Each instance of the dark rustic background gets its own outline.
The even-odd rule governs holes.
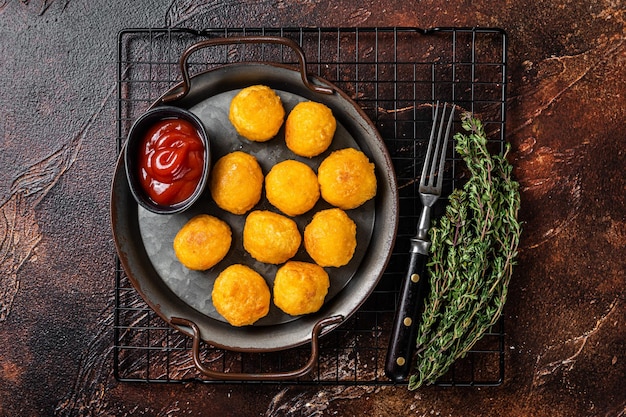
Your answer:
[[[624,158],[626,15],[620,2],[505,2],[486,0],[457,2],[343,1],[212,1],[134,2],[0,0],[0,139],[2,143],[0,181],[0,263],[0,416],[150,415],[159,416],[190,415],[296,415],[319,416],[343,415],[566,416],[623,416],[626,412],[625,308],[624,303],[626,240]],[[506,309],[506,379],[500,387],[478,388],[429,387],[408,393],[404,387],[337,386],[325,387],[120,383],[113,379],[114,249],[109,224],[109,189],[116,153],[116,35],[120,29],[134,27],[238,27],[242,26],[492,26],[506,29],[509,39],[507,140],[513,144],[511,159],[522,187],[524,235]]]

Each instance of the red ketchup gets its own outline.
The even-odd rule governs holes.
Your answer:
[[[172,205],[184,201],[192,195],[201,179],[204,163],[204,146],[199,133],[191,123],[182,119],[164,119],[157,123],[148,130],[140,147],[139,162],[140,183],[147,194],[155,203],[162,205]]]

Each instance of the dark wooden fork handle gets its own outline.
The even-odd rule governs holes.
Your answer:
[[[419,327],[425,298],[429,287],[428,280],[426,276],[426,265],[428,258],[427,254],[419,253],[416,248],[419,242],[423,245],[428,243],[423,241],[416,242],[417,239],[412,239],[412,249],[407,273],[403,282],[398,306],[395,317],[385,365],[385,372],[388,378],[396,382],[403,382],[407,377],[410,371],[413,355],[415,351],[417,331]]]

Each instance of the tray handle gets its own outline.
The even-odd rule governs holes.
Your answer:
[[[212,370],[203,365],[200,359],[200,331],[197,325],[188,319],[176,317],[171,317],[171,324],[178,326],[183,326],[191,328],[193,332],[192,356],[195,366],[201,373],[210,378],[218,380],[258,381],[263,380],[269,381],[293,379],[304,376],[312,370],[316,363],[319,356],[319,338],[322,328],[326,326],[339,323],[343,320],[343,316],[338,315],[322,319],[316,323],[312,330],[311,345],[311,354],[305,365],[300,368],[291,371],[262,373],[251,373],[221,372]]]
[[[180,70],[183,78],[181,91],[164,96],[160,101],[166,103],[180,99],[187,95],[191,87],[189,74],[187,65],[189,56],[198,50],[209,47],[216,46],[236,44],[273,44],[285,46],[290,48],[296,53],[299,63],[299,70],[303,82],[306,87],[315,92],[323,94],[333,94],[334,90],[331,88],[315,85],[308,79],[306,68],[306,58],[304,52],[298,43],[288,38],[275,36],[236,36],[238,37],[218,38],[204,40],[190,46],[182,54],[179,63]]]

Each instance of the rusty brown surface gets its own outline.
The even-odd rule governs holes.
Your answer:
[[[626,309],[624,305],[626,242],[625,156],[626,82],[624,77],[626,18],[621,3],[607,0],[574,2],[426,1],[417,2],[373,1],[358,2],[266,1],[174,1],[166,6],[139,0],[126,7],[116,2],[36,1],[0,0],[0,141],[1,274],[0,279],[0,415],[23,416],[133,415],[310,416],[354,415],[555,416],[622,416],[626,414]],[[410,393],[403,387],[316,387],[177,384],[136,384],[115,382],[112,371],[113,269],[114,252],[108,218],[109,188],[115,157],[115,70],[116,32],[122,28],[166,25],[196,27],[263,26],[491,26],[504,28],[509,34],[508,140],[513,144],[512,162],[522,187],[523,240],[506,310],[506,380],[497,388],[425,388]]]

